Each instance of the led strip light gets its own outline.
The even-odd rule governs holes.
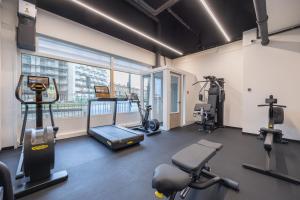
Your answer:
[[[80,6],[102,17],[124,28],[131,31],[132,32],[149,40],[156,44],[160,45],[161,46],[174,52],[179,55],[183,55],[183,53],[176,49],[172,47],[171,47],[164,43],[160,41],[155,39],[148,35],[118,20],[106,14],[101,11],[94,8],[80,1],[76,0],[69,0]]]
[[[210,16],[213,20],[221,32],[224,36],[227,41],[230,42],[231,40],[230,38],[220,23],[215,16],[210,8],[205,1],[206,0],[200,0],[200,1],[206,10],[209,14]]]

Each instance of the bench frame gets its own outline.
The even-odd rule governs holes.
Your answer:
[[[209,167],[207,163],[201,168],[198,169],[194,171],[189,171],[182,169],[182,167],[178,164],[174,163],[172,159],[173,164],[179,169],[190,175],[192,177],[190,182],[187,187],[180,191],[175,191],[168,195],[169,194],[164,194],[164,196],[167,196],[169,200],[175,200],[175,198],[178,192],[180,192],[180,195],[181,199],[185,199],[189,192],[191,188],[199,190],[205,189],[216,184],[221,184],[232,190],[239,191],[239,183],[230,179],[226,178],[223,178],[211,172],[211,168]],[[216,151],[220,150],[222,147],[222,145],[217,143],[213,143],[206,140],[200,140],[197,144],[197,145],[201,145],[208,148],[212,148]],[[204,177],[208,179],[207,181],[203,182],[199,181],[201,177]],[[187,147],[179,152],[184,151]]]

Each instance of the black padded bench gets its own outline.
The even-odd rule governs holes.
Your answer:
[[[184,171],[188,172],[189,173],[193,172],[197,172],[198,170],[203,168],[208,161],[216,154],[216,151],[222,148],[222,144],[216,143],[211,142],[206,140],[201,140],[197,143],[191,145],[183,149],[177,153],[172,157],[172,163],[177,166]]]
[[[216,152],[222,148],[222,144],[218,143],[211,142],[207,140],[201,140],[195,144],[186,147],[177,153],[172,157],[172,162],[174,166],[166,164],[162,164],[156,167],[152,181],[152,187],[157,189],[157,196],[161,195],[169,197],[170,200],[174,199],[177,192],[182,191],[181,196],[183,199],[187,194],[189,188],[203,189],[217,183],[222,183],[227,186],[235,190],[238,190],[238,183],[228,179],[224,179],[217,176],[209,172],[210,169],[207,165],[208,161],[216,154]],[[201,175],[209,178],[208,182],[200,183],[197,182]]]

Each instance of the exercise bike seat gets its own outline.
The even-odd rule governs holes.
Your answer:
[[[216,148],[208,147],[201,144],[193,144],[183,149],[177,153],[172,157],[172,163],[178,167],[182,170],[188,173],[191,173],[196,172],[202,169],[208,161],[209,160],[216,154]]]
[[[187,173],[173,166],[166,164],[162,164],[155,168],[154,175],[152,181],[152,188],[155,188],[158,192],[162,193],[167,196],[172,194],[175,191],[180,191],[187,187],[192,180],[191,176]]]

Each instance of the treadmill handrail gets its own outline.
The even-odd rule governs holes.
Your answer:
[[[128,98],[123,98],[112,97],[108,98],[99,98],[89,99],[88,101],[88,105],[87,122],[87,132],[89,135],[90,125],[90,120],[91,116],[90,109],[91,111],[92,102],[98,101],[99,103],[99,101],[103,102],[104,101],[108,101],[115,102],[115,104],[113,114],[113,124],[111,125],[115,125],[116,123],[117,104],[118,101],[128,101]]]

